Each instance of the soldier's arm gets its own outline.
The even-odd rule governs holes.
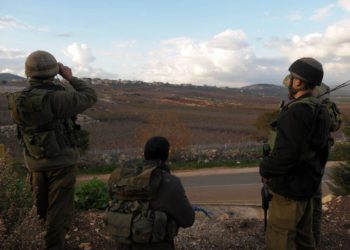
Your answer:
[[[50,93],[49,98],[53,111],[57,118],[68,118],[75,115],[81,113],[92,106],[97,100],[97,96],[95,90],[89,86],[81,80],[75,77],[71,78],[70,83],[76,91],[57,91]]]
[[[65,79],[70,82],[75,91],[56,91],[50,94],[49,99],[51,103],[52,109],[55,114],[57,118],[68,118],[83,112],[85,110],[92,106],[97,100],[97,96],[95,91],[80,79],[73,77],[72,70],[68,67],[62,64],[63,63],[58,63],[59,69],[59,74]]]
[[[287,116],[280,120],[278,135],[276,139],[275,147],[270,156],[264,158],[260,166],[260,175],[264,177],[270,177],[288,174],[292,169],[296,167],[300,160],[302,152],[303,146],[306,142],[306,139],[311,128],[312,119],[313,113],[311,108],[305,104],[296,104],[291,107]]]
[[[156,210],[160,210],[165,212],[171,216],[176,222],[178,226],[183,228],[192,226],[194,222],[195,213],[185,193],[185,191],[179,178],[165,173],[162,184],[159,190],[157,199],[151,202],[151,207]]]

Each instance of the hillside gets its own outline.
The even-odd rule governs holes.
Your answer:
[[[261,135],[255,126],[256,118],[265,113],[279,108],[282,92],[287,90],[277,85],[263,84],[253,85],[241,88],[222,88],[207,86],[181,85],[175,85],[164,83],[147,83],[139,81],[84,79],[92,83],[98,94],[99,99],[95,106],[84,113],[90,120],[82,125],[90,134],[90,151],[91,157],[101,158],[103,154],[111,154],[122,155],[131,153],[135,149],[142,147],[146,139],[153,135],[163,135],[169,138],[171,143],[175,147],[179,147],[191,145],[201,149],[205,148],[214,149],[221,147],[234,149],[251,142],[258,142]],[[8,111],[5,93],[6,88],[0,84],[0,126],[13,124]],[[12,153],[19,156],[21,152],[16,142],[13,129],[13,134],[4,138],[4,134],[0,135],[0,140],[10,147]],[[350,114],[350,107],[347,99],[342,98],[339,104],[341,111],[346,114]],[[19,86],[13,86],[13,91],[18,90]]]
[[[10,82],[11,81],[21,81],[26,79],[22,77],[20,77],[20,76],[9,73],[0,73],[0,82],[6,81]]]

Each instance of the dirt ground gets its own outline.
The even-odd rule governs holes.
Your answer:
[[[196,223],[190,228],[180,230],[179,234],[176,239],[176,249],[202,250],[219,249],[265,249],[264,238],[263,220],[255,218],[243,218],[231,208],[227,208],[224,212],[214,214],[213,218],[208,218],[200,213],[196,213]],[[71,230],[66,237],[66,250],[75,250],[79,249],[88,250],[96,249],[101,250],[106,250],[117,249],[113,240],[109,237],[104,224],[102,211],[82,211],[77,213]],[[349,249],[350,243],[350,196],[333,198],[331,201],[324,204],[324,212],[322,230],[322,240],[318,249],[322,250]],[[37,230],[33,225],[35,221],[29,220],[21,225],[17,234],[11,236],[12,240],[6,240],[5,244],[1,245],[1,236],[0,239],[0,249],[42,249],[44,233]]]
[[[210,219],[199,213],[197,213],[196,221],[193,227],[187,229],[181,230],[176,240],[177,249],[206,250],[213,249],[265,249],[264,236],[263,221],[258,219],[236,218],[236,214],[227,212],[219,214],[215,217]],[[338,197],[323,206],[327,210],[324,214],[322,240],[319,249],[349,249],[350,245],[350,196],[345,197]],[[102,221],[103,212],[80,212],[74,224],[73,229],[69,236],[67,249],[115,249],[114,243],[108,236]]]

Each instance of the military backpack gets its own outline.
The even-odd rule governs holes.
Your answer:
[[[113,239],[122,244],[143,243],[154,243],[168,241],[172,241],[178,232],[178,228],[176,222],[168,216],[165,212],[161,211],[152,210],[150,206],[151,200],[155,198],[162,181],[162,171],[158,166],[162,163],[154,161],[137,164],[130,162],[124,164],[122,168],[115,170],[111,175],[109,182],[109,191],[112,199],[106,211],[106,221],[108,230]]]
[[[52,84],[43,84],[42,86],[34,87],[30,86],[22,91],[13,93],[7,95],[9,109],[12,117],[17,126],[17,136],[20,143],[25,148],[26,154],[34,159],[51,158],[59,155],[66,147],[77,147],[77,132],[81,127],[75,123],[74,117],[67,119],[57,119],[53,113],[50,104],[47,100],[48,95],[52,92],[65,89],[61,86]]]

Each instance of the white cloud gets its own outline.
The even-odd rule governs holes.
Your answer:
[[[89,65],[95,61],[95,57],[94,57],[91,49],[85,44],[77,43],[73,43],[64,50],[64,54],[72,60],[73,64],[73,73],[78,76],[96,78],[94,77],[104,78],[116,79],[119,76],[116,74],[105,72],[103,69],[94,67]]]
[[[72,59],[72,61],[78,65],[87,65],[91,63],[95,60],[95,58],[92,54],[92,52],[90,48],[85,44],[73,43],[66,48],[65,53],[66,55]]]
[[[322,8],[315,10],[315,14],[310,17],[311,20],[316,21],[320,21],[325,19],[329,15],[331,10],[337,5],[334,4],[330,4]]]
[[[261,76],[269,75],[271,70],[275,72],[280,71],[280,66],[272,68],[270,64],[273,61],[257,59],[252,48],[247,41],[246,34],[241,30],[227,30],[216,35],[211,39],[207,41],[195,41],[189,38],[177,38],[163,41],[161,48],[150,53],[150,61],[144,68],[142,74],[142,78],[148,81],[158,81],[178,83],[208,84],[213,85],[238,86],[252,82],[258,82]],[[267,63],[264,65],[260,62]]]
[[[290,13],[286,18],[291,21],[297,21],[302,19],[302,15],[301,15],[300,11],[294,11]]]
[[[345,20],[333,24],[326,28],[324,32],[320,33],[311,33],[303,36],[295,35],[290,40],[275,41],[275,45],[281,52],[281,54],[286,56],[290,62],[291,62],[301,57],[313,57],[321,61],[324,67],[326,80],[335,83],[349,78],[348,73],[350,70],[350,19]]]
[[[1,17],[0,18],[0,30],[3,29],[25,29],[29,28],[29,26],[21,23],[14,18],[15,17],[7,16],[3,16]]]
[[[4,46],[0,45],[0,72],[5,73],[11,73],[18,74],[23,76],[24,74],[24,62],[27,55],[24,51],[17,49],[10,49]]]
[[[350,0],[338,0],[337,4],[342,8],[347,11],[350,12]]]

